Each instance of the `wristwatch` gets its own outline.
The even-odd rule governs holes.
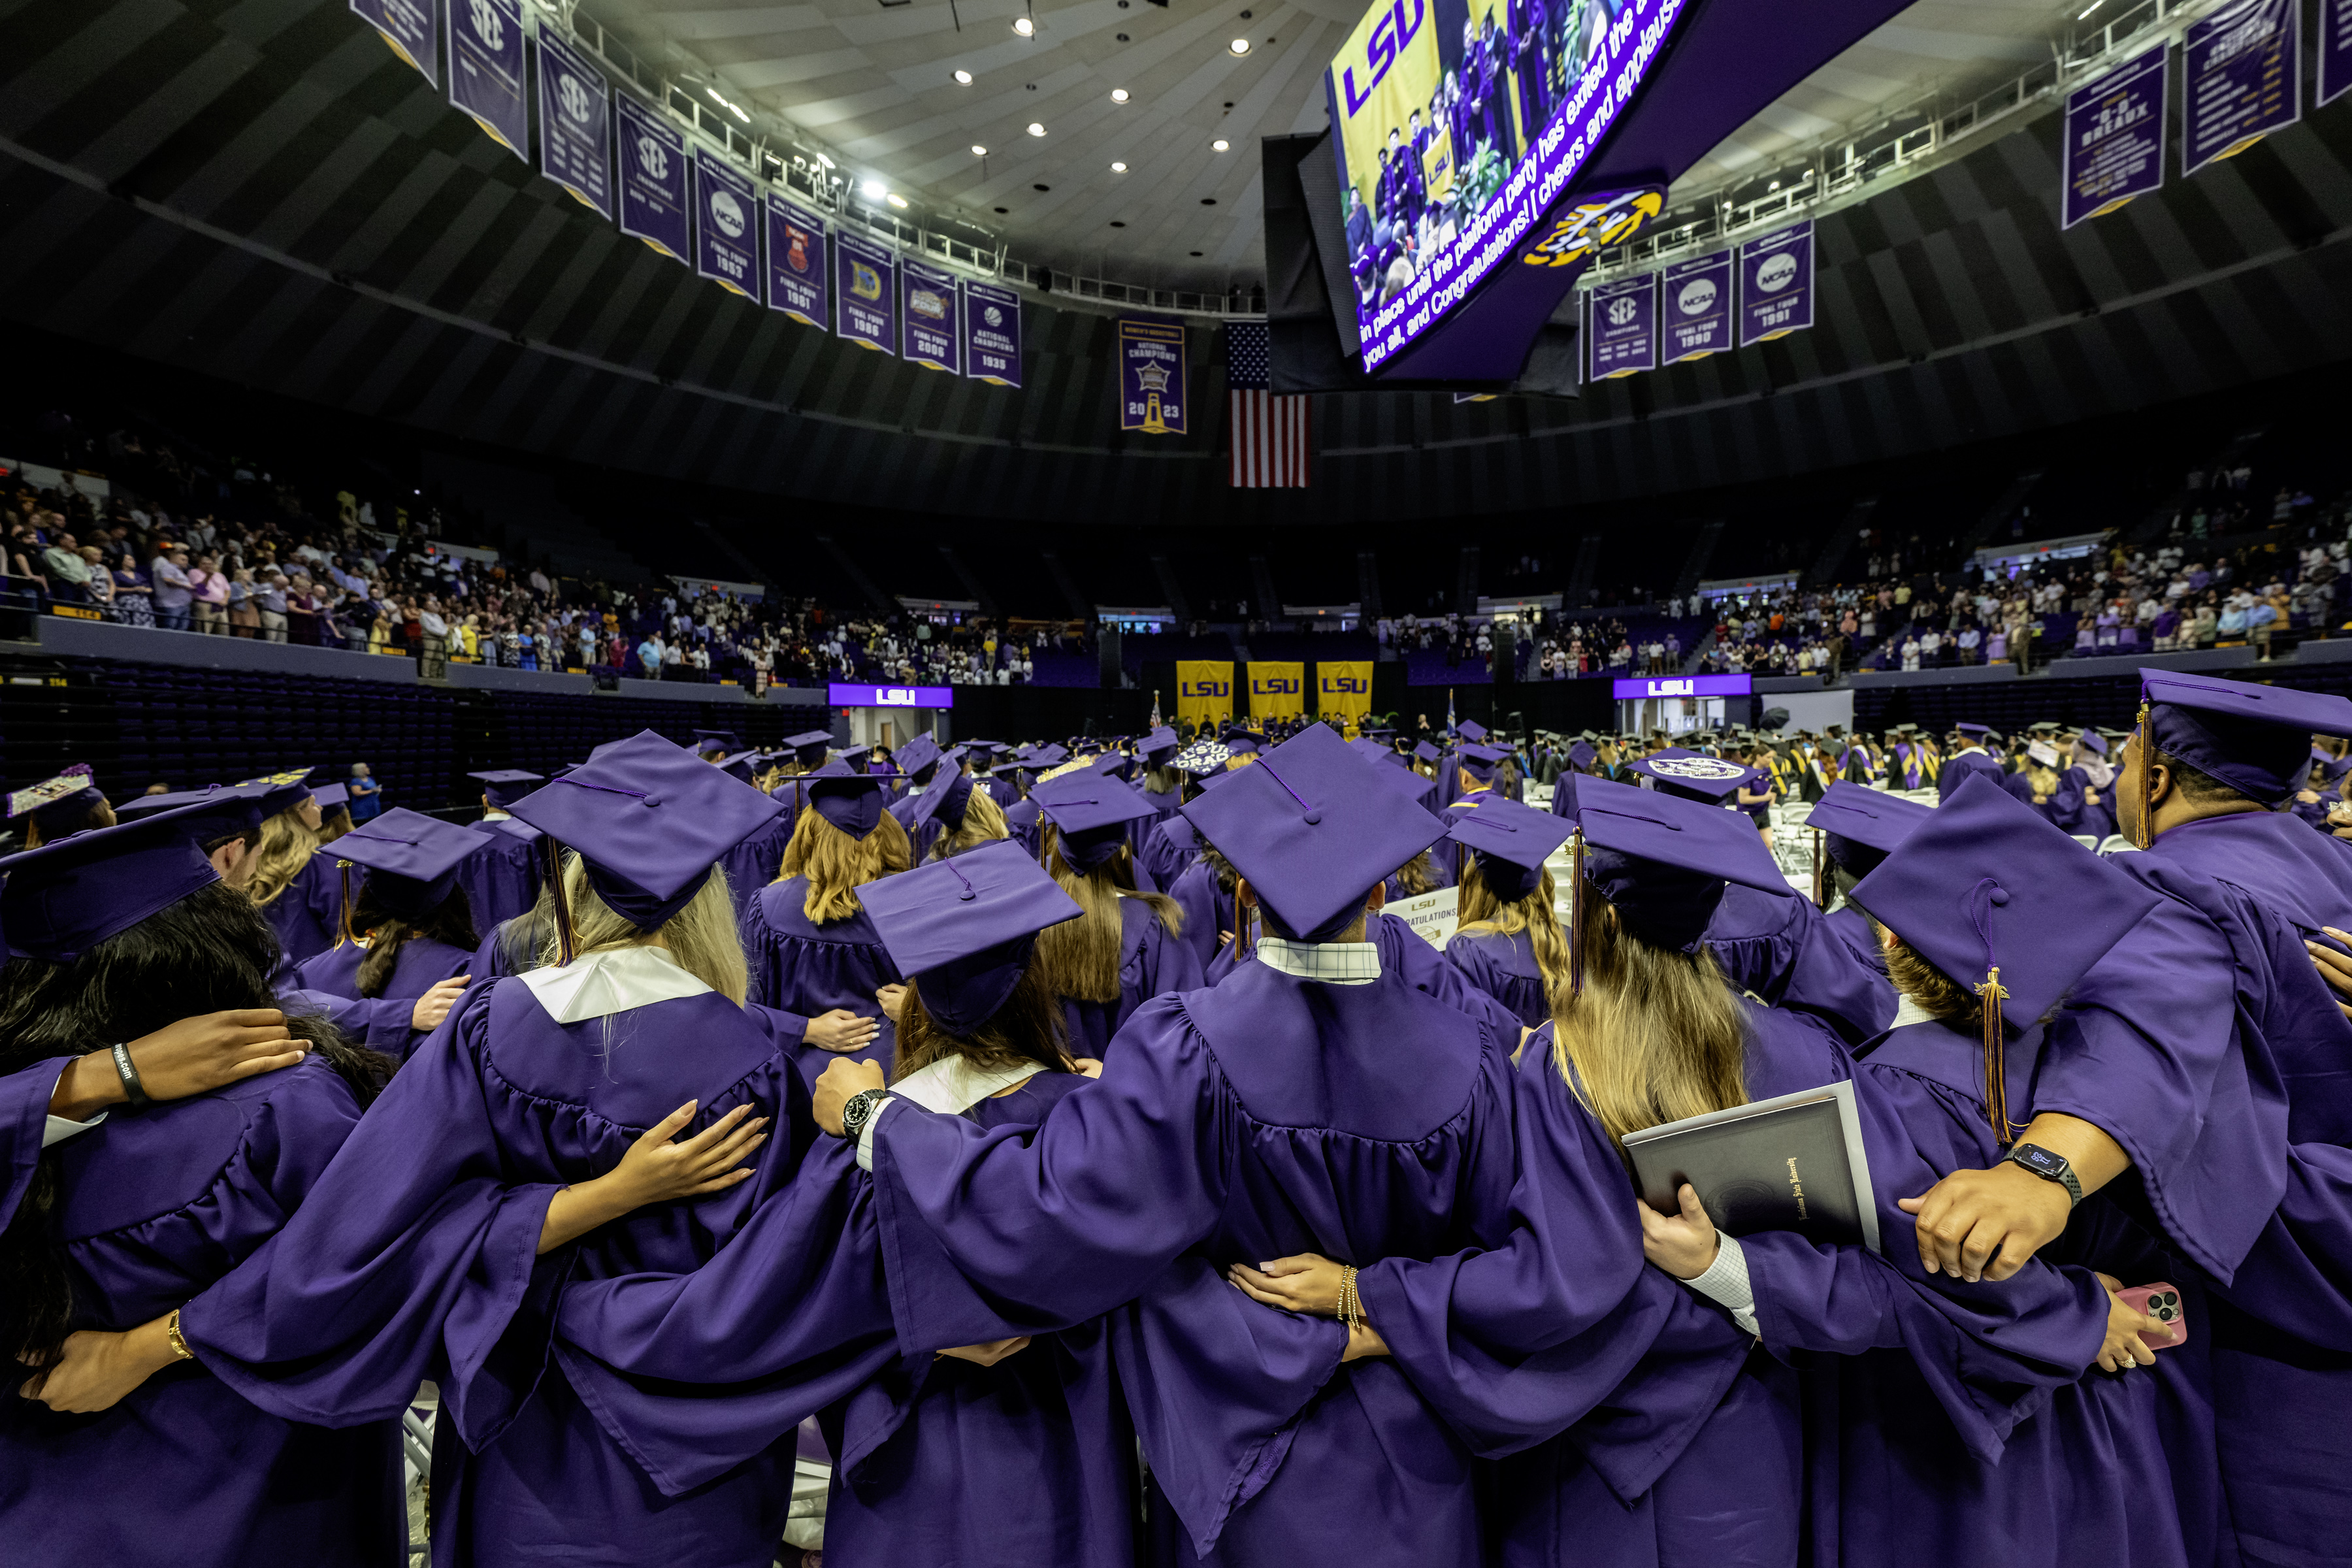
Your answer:
[[[2068,1192],[2072,1205],[2079,1205],[2083,1196],[2081,1185],[2066,1158],[2041,1146],[2030,1143],[2018,1143],[2003,1157],[2007,1162],[2015,1163],[2034,1175],[2061,1185]]]
[[[844,1106],[842,1136],[845,1141],[856,1142],[884,1100],[889,1098],[885,1089],[866,1089],[850,1097]]]

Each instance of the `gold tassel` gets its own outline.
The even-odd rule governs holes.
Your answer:
[[[351,872],[353,862],[341,858],[338,863],[341,875],[341,912],[340,930],[335,946],[339,948],[347,943],[357,944],[352,924],[352,892]]]
[[[1572,830],[1570,840],[1571,905],[1569,923],[1570,971],[1569,993],[1571,996],[1581,995],[1583,976],[1581,934],[1585,877],[1585,840],[1580,824]]]
[[[2141,780],[2138,791],[2138,822],[2132,837],[2137,847],[2145,850],[2151,847],[2154,835],[2152,820],[2153,772],[2155,764],[2151,703],[2144,697],[2137,719],[2136,741],[2141,762]]]
[[[1999,981],[2000,970],[1996,964],[1989,969],[1985,981],[1973,988],[1979,999],[1985,1063],[1986,1092],[1990,1123],[2003,1149],[2012,1144],[2021,1131],[2007,1117],[2005,1069],[2005,1043],[2001,1003],[2010,994]]]
[[[567,966],[574,955],[575,939],[562,879],[562,847],[551,835],[541,837],[545,863],[544,874],[547,879],[556,931],[559,967]]]
[[[1826,910],[1829,900],[1824,879],[1824,864],[1823,847],[1825,836],[1824,831],[1816,829],[1813,834],[1812,846],[1812,867],[1813,898],[1817,908]]]

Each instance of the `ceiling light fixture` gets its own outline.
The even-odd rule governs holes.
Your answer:
[[[1237,57],[1245,56],[1250,52],[1251,45],[1247,38],[1236,37],[1230,42],[1228,47],[1231,53]]]
[[[2104,0],[2092,0],[2092,4],[2078,15],[2077,19],[2079,21],[2086,19],[2096,10]]]
[[[1124,88],[1113,89],[1110,94],[1111,99],[1115,103],[1123,104],[1129,102],[1130,94]]]
[[[972,154],[986,157],[988,150],[984,145],[974,143],[971,148]]]
[[[817,156],[817,162],[824,168],[829,171],[836,167],[835,163],[829,156],[820,153]]]
[[[1128,171],[1128,165],[1123,162],[1114,162],[1109,166],[1112,172],[1123,174]]]
[[[1031,122],[1026,128],[1027,133],[1034,137],[1043,137],[1047,134],[1045,129],[1041,122]]]
[[[869,200],[882,200],[887,194],[886,185],[877,181],[866,181],[862,187],[863,193]]]
[[[1229,142],[1223,139],[1219,139],[1213,142],[1212,145],[1213,150],[1220,153],[1228,152],[1230,145]]]
[[[973,80],[972,75],[968,69],[957,68],[953,73],[953,79],[961,85],[971,85]]]
[[[886,198],[888,204],[895,208],[905,209],[909,205],[904,197],[894,193],[889,195]]]
[[[1012,28],[1017,35],[1025,38],[1034,37],[1035,30],[1035,24],[1032,18],[1024,15],[1014,19],[1012,24]]]

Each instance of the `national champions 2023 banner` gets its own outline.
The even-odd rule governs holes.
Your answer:
[[[1326,721],[1359,724],[1370,711],[1373,669],[1371,661],[1318,661],[1317,666],[1317,712]]]
[[[1195,730],[1225,722],[1234,716],[1233,686],[1234,665],[1229,661],[1180,660],[1176,662],[1178,683],[1177,715],[1180,722],[1192,724]]]
[[[1249,713],[1253,719],[1294,719],[1305,716],[1305,664],[1296,661],[1252,661],[1247,667],[1250,696]]]

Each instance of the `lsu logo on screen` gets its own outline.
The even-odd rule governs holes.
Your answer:
[[[1348,115],[1351,120],[1361,109],[1426,19],[1426,0],[1412,0],[1412,21],[1406,22],[1407,0],[1393,0],[1389,13],[1374,26],[1366,46],[1367,79],[1360,93],[1356,85],[1354,63],[1343,68],[1342,77]]]
[[[1180,695],[1185,698],[1217,699],[1228,697],[1231,692],[1230,681],[1202,680],[1194,681],[1189,680],[1181,683]]]
[[[1645,187],[1577,205],[1559,217],[1550,231],[1531,246],[1522,258],[1530,266],[1567,267],[1585,259],[1599,247],[1622,243],[1663,210],[1663,191],[1655,187]]]
[[[1326,695],[1367,695],[1370,691],[1370,682],[1352,676],[1327,676],[1319,677],[1320,691]]]

